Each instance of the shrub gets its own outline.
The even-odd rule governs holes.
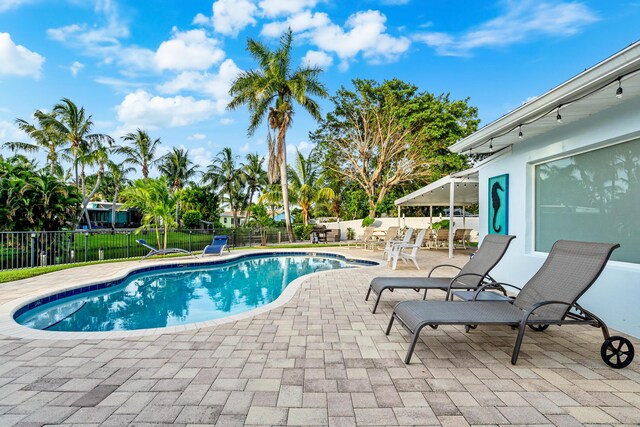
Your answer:
[[[202,215],[199,211],[195,210],[190,210],[183,213],[182,218],[183,223],[186,228],[201,228]]]
[[[310,238],[311,233],[313,229],[313,225],[308,224],[310,225],[296,224],[298,225],[294,225],[293,229],[296,239],[301,240],[309,240]]]
[[[433,223],[431,228],[433,229],[431,230],[437,230],[441,229],[446,228],[448,229],[450,224],[450,220],[445,220],[447,219],[437,222]]]
[[[365,217],[362,221],[362,227],[366,227],[369,226],[374,223],[375,220],[374,219],[369,217]]]
[[[355,238],[355,231],[353,228],[349,227],[347,229],[347,240],[354,240]]]

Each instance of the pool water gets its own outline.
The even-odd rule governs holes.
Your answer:
[[[165,327],[217,319],[243,312],[268,304],[277,299],[290,282],[303,275],[319,271],[352,267],[357,265],[341,258],[316,256],[282,256],[268,255],[214,265],[181,267],[134,274],[119,284],[102,289],[83,293],[44,304],[20,314],[15,321],[30,328],[53,331],[118,331]]]

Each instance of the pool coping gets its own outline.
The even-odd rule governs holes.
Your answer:
[[[41,299],[73,290],[113,282],[121,281],[132,275],[140,273],[141,271],[166,269],[172,266],[199,265],[197,264],[212,265],[235,261],[252,256],[273,254],[312,255],[320,256],[327,255],[358,262],[373,263],[366,268],[380,268],[385,266],[380,259],[373,259],[360,257],[351,257],[339,252],[318,248],[318,250],[293,250],[281,249],[267,250],[263,249],[243,251],[237,254],[231,254],[218,259],[206,258],[191,258],[183,257],[164,260],[150,260],[154,265],[144,264],[125,266],[116,275],[104,278],[67,283],[73,278],[61,283],[56,283],[48,293],[36,288],[33,292],[0,305],[0,334],[16,338],[48,340],[67,340],[112,339],[148,336],[176,333],[241,321],[272,310],[282,306],[290,301],[303,283],[312,277],[334,271],[328,270],[306,274],[290,282],[276,300],[255,309],[222,318],[182,325],[126,331],[110,331],[80,332],[50,331],[33,329],[19,324],[14,320],[14,315],[25,306]]]

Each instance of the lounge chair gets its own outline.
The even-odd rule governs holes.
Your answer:
[[[139,260],[142,261],[149,257],[157,255],[163,255],[177,253],[184,253],[195,257],[195,255],[189,251],[178,248],[157,249],[151,246],[143,239],[139,239],[135,241],[151,251],[141,259]]]
[[[452,290],[459,290],[476,289],[486,281],[494,281],[488,274],[502,258],[515,236],[505,235],[491,235],[486,236],[478,250],[463,268],[448,264],[443,264],[433,267],[426,277],[376,277],[371,282],[365,300],[367,300],[372,292],[378,296],[373,309],[375,314],[383,291],[398,289],[412,289],[418,292],[424,290],[424,300],[429,289],[446,291],[448,300]],[[443,267],[450,267],[460,270],[455,277],[431,277],[436,270]],[[493,293],[486,293],[480,298],[489,298]]]
[[[228,236],[224,235],[213,236],[213,240],[211,244],[206,246],[203,251],[202,256],[214,254],[222,256],[222,252],[226,249],[230,254],[230,249],[228,245]]]
[[[393,249],[392,254],[389,261],[392,263],[392,268],[394,271],[397,267],[397,263],[400,258],[404,263],[408,263],[408,261],[412,261],[416,268],[420,271],[420,268],[417,262],[417,253],[420,248],[421,247],[426,233],[426,229],[422,229],[418,234],[414,243],[412,244],[406,243],[402,243],[394,245]],[[410,249],[411,251],[409,254],[404,251],[407,250]]]
[[[388,242],[396,239],[400,227],[396,226],[390,226],[386,231],[384,237],[381,239],[370,242],[370,248],[373,250],[378,249],[382,246],[386,247]]]
[[[391,239],[385,243],[385,248],[383,254],[383,260],[389,260],[393,252],[394,246],[398,244],[408,244],[412,237],[414,229],[409,227],[405,232],[405,233],[402,239]]]
[[[405,358],[405,363],[409,363],[421,331],[427,325],[435,328],[439,325],[505,325],[519,328],[510,363],[516,364],[527,326],[542,325],[590,325],[601,328],[605,340],[601,349],[601,356],[605,363],[614,368],[622,368],[630,364],[634,354],[633,344],[625,337],[611,337],[605,323],[593,314],[579,305],[577,301],[597,279],[603,270],[611,254],[620,245],[614,244],[561,241],[556,242],[543,265],[534,276],[530,279],[511,302],[496,301],[406,301],[398,303],[395,307],[386,331],[388,335],[396,318],[412,335],[412,340]],[[481,295],[484,288],[479,288],[476,294]],[[501,286],[517,287],[502,283]]]
[[[372,226],[368,226],[364,228],[364,231],[362,237],[354,241],[349,243],[348,248],[352,242],[355,246],[357,248],[359,244],[362,244],[363,248],[367,248],[365,246],[373,240],[373,233],[375,229],[376,228]]]

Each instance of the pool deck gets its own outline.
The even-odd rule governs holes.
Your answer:
[[[410,366],[402,363],[408,344],[408,334],[396,324],[388,337],[384,332],[395,301],[421,298],[411,290],[385,294],[376,315],[370,313],[374,301],[363,301],[370,279],[379,275],[424,275],[432,265],[444,262],[462,265],[468,259],[464,253],[449,261],[446,251],[423,251],[418,255],[422,271],[401,264],[395,273],[385,265],[324,272],[302,277],[286,300],[267,311],[211,326],[122,337],[100,335],[79,339],[20,338],[20,328],[0,328],[0,426],[85,425],[99,426],[148,425],[432,425],[455,426],[480,425],[640,425],[640,361],[620,371],[606,367],[598,354],[603,339],[599,330],[588,326],[552,327],[543,333],[528,332],[516,367],[509,363],[515,335],[509,327],[481,327],[467,334],[462,327],[446,326],[424,330]],[[137,261],[81,267],[0,285],[0,307],[56,289],[118,277],[141,265]],[[381,252],[319,246],[316,251],[341,253],[349,257],[381,260]],[[177,262],[173,259],[144,262],[144,266]],[[442,294],[434,291],[429,298],[442,299]],[[640,340],[632,339],[639,350]]]

